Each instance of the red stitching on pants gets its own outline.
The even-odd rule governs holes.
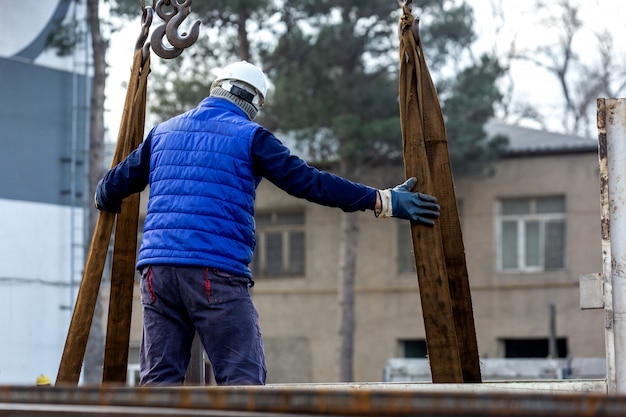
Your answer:
[[[204,274],[205,284],[205,289],[207,297],[207,300],[210,304],[210,299],[211,285],[210,281],[208,278],[208,268],[205,268]]]
[[[154,303],[156,300],[156,296],[153,289],[152,282],[152,271],[151,267],[148,271],[147,276],[147,281],[148,289],[150,293],[151,298],[151,302]]]

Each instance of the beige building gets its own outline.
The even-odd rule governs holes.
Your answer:
[[[511,140],[507,156],[496,164],[493,177],[478,179],[455,179],[463,232],[479,351],[481,358],[546,357],[549,353],[550,311],[555,311],[557,357],[604,357],[603,311],[599,310],[581,310],[579,306],[579,275],[601,271],[600,202],[597,141],[490,123],[487,131],[506,134]],[[338,320],[338,267],[341,235],[339,210],[316,205],[289,196],[265,180],[259,186],[257,194],[257,216],[258,248],[254,262],[255,282],[253,297],[260,314],[268,365],[268,383],[291,382],[337,382]],[[370,212],[357,213],[359,226],[355,307],[356,322],[354,364],[354,381],[381,381],[387,360],[396,357],[425,357],[425,337],[416,275],[413,269],[408,222],[395,219],[378,219]],[[132,334],[130,366],[135,367],[140,334],[140,304],[137,299]],[[393,186],[403,180],[402,166],[383,169],[378,178],[385,176],[384,185]]]

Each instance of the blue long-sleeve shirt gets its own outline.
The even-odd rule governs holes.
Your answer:
[[[264,177],[291,195],[323,205],[340,208],[345,211],[375,209],[377,190],[373,188],[312,167],[289,151],[272,133],[247,119],[239,107],[224,99],[209,97],[201,102],[198,107],[156,126],[142,143],[123,161],[109,171],[99,183],[96,193],[97,204],[106,210],[118,212],[122,199],[151,185],[151,191],[137,267],[161,264],[206,266],[243,276],[251,277],[250,265],[255,247],[254,208],[255,188]]]
[[[376,198],[376,189],[318,169],[309,165],[303,160],[295,155],[273,134],[266,129],[260,127],[254,138],[252,148],[253,167],[256,175],[264,177],[281,189],[293,196],[326,206],[337,207],[348,212],[370,209],[374,209]],[[102,204],[107,208],[107,203],[117,203],[131,194],[142,191],[149,184],[150,166],[150,158],[152,130],[143,142],[123,161],[107,173],[101,182],[99,189]]]

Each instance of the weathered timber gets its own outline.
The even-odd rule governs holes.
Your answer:
[[[124,200],[121,213],[117,217],[112,263],[111,286],[103,375],[103,382],[125,383],[127,375],[128,354],[132,313],[134,281],[137,246],[137,236],[140,200],[140,193],[129,196]],[[142,51],[138,51],[135,55],[125,105],[125,110],[122,117],[121,126],[118,136],[118,143],[124,143],[124,154],[128,155],[141,144],[145,125],[147,79],[150,69],[150,56],[142,57]],[[141,60],[145,58],[143,66]]]
[[[411,230],[428,350],[433,382],[480,382],[481,378],[470,291],[460,224],[449,157],[444,121],[436,91],[426,64],[417,26],[408,5],[404,5],[400,26],[400,107],[405,167],[405,176],[418,178],[417,190],[436,196],[441,207],[441,216],[433,228],[411,224]]]
[[[109,327],[105,352],[104,381],[125,381],[128,353],[128,342],[130,335],[130,312],[132,308],[132,297],[139,203],[139,195],[127,199],[122,206],[122,213],[118,216],[115,246],[118,256],[112,262],[118,266],[112,270],[111,296],[109,310]],[[66,385],[76,385],[79,380],[108,250],[116,215],[106,212],[100,212],[96,224],[75,306],[57,376],[56,383]],[[117,165],[141,142],[145,120],[145,108],[147,77],[149,73],[149,59],[142,65],[142,50],[135,52],[118,139],[111,166]]]

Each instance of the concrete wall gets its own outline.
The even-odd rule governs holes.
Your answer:
[[[583,311],[579,309],[578,279],[581,274],[601,271],[600,204],[597,154],[593,153],[554,156],[508,159],[499,163],[495,177],[482,181],[457,181],[458,197],[464,201],[463,224],[468,266],[472,288],[475,318],[479,337],[479,349],[482,355],[491,357],[498,356],[498,346],[491,341],[504,337],[545,337],[548,327],[548,304],[555,303],[558,335],[567,335],[570,355],[575,357],[604,356],[603,311]],[[500,197],[553,195],[564,193],[567,207],[566,234],[566,266],[564,270],[542,273],[510,274],[497,272],[495,266],[494,202]]]
[[[512,158],[499,162],[493,178],[457,181],[457,197],[463,201],[463,226],[480,357],[498,357],[501,353],[500,338],[547,338],[549,333],[549,304],[555,304],[557,336],[566,338],[571,357],[604,357],[603,314],[601,310],[579,310],[578,275],[601,270],[598,162],[595,152]],[[337,296],[340,213],[336,210],[317,206],[291,198],[265,181],[258,190],[257,209],[284,207],[306,207],[306,278],[257,279],[253,298],[259,310],[267,350],[269,382],[332,382],[337,380],[338,315]],[[425,338],[416,275],[396,273],[397,233],[402,224],[396,219],[375,219],[371,212],[358,213],[360,229],[356,286],[356,312],[355,381],[380,381],[387,359],[400,355],[398,340]],[[505,274],[496,272],[495,210],[497,198],[517,196],[532,197],[553,194],[565,194],[567,209],[567,248],[565,269],[547,273]],[[287,369],[281,365],[286,358],[290,363],[299,360],[297,367]]]
[[[556,337],[567,339],[569,357],[575,358],[604,358],[603,312],[599,310],[580,310],[578,282],[581,274],[601,271],[598,161],[596,152],[509,158],[497,163],[493,178],[456,180],[457,196],[462,202],[462,222],[479,350],[482,359],[502,357],[502,338],[547,338],[549,334],[549,305],[554,303],[556,311]],[[306,240],[306,273],[304,277],[280,278],[255,277],[256,284],[251,291],[259,312],[267,357],[268,383],[337,382],[338,316],[338,262],[341,214],[339,210],[319,206],[291,197],[264,180],[258,188],[256,210],[299,208],[305,210]],[[376,219],[372,212],[356,213],[359,223],[356,294],[355,382],[383,381],[383,372],[390,358],[401,356],[399,340],[425,338],[417,278],[413,273],[398,274],[396,263],[399,250],[397,236],[408,224],[395,219]],[[499,198],[516,196],[533,197],[556,194],[564,195],[566,200],[566,269],[547,273],[501,274],[496,269],[496,246],[495,225],[496,203]],[[392,186],[402,181],[402,166],[396,166],[370,172],[365,182],[373,184],[385,178],[378,186]],[[137,347],[140,337],[140,303],[136,300],[131,345]]]

